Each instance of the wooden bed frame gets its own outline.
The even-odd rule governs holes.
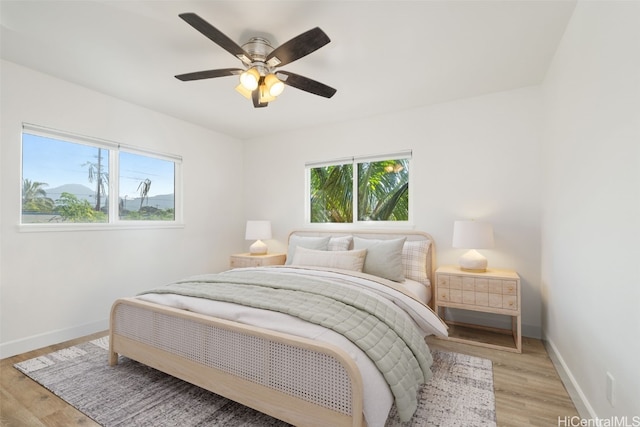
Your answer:
[[[361,374],[352,358],[344,351],[336,346],[274,331],[130,298],[123,298],[115,301],[111,309],[109,365],[118,364],[118,355],[122,355],[294,425],[315,426],[366,426],[363,414],[363,386]],[[410,231],[406,232],[316,231],[293,231],[290,235],[309,236],[332,236],[351,235],[366,238],[389,239],[405,237],[409,240],[431,240],[427,263],[427,276],[433,284],[434,254],[433,239],[426,233]],[[308,369],[320,365],[321,369]]]

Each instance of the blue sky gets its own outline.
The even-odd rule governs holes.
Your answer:
[[[77,144],[50,138],[23,133],[23,159],[22,163],[23,179],[28,179],[34,182],[43,182],[48,184],[44,189],[54,188],[66,184],[79,184],[95,189],[95,179],[93,184],[88,181],[88,162],[97,164],[99,148],[81,144]],[[146,156],[120,151],[120,197],[126,196],[131,199],[139,196],[138,185],[146,179],[152,180],[149,196],[161,194],[170,194],[174,192],[174,166],[173,162],[153,158]],[[102,148],[102,163],[104,171],[108,171],[108,150]]]
[[[161,194],[170,194],[174,193],[174,166],[173,162],[158,159],[121,151],[119,168],[120,170],[120,197],[126,195],[130,198],[135,197],[139,195],[138,187],[141,181],[148,178],[152,181],[149,196]]]

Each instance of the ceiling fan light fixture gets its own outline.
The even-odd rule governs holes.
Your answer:
[[[266,84],[262,84],[259,88],[259,95],[260,93],[259,102],[262,103],[268,103],[273,101],[276,100],[276,96],[270,93],[268,86]]]
[[[258,83],[260,78],[260,74],[258,70],[254,67],[253,67],[245,71],[240,74],[240,82],[243,87],[248,90],[251,91],[255,90],[258,86]]]
[[[278,79],[275,74],[271,73],[266,76],[264,80],[264,83],[267,88],[269,95],[276,97],[282,93],[284,89],[284,83]]]
[[[239,85],[235,87],[236,91],[237,91],[242,95],[249,100],[253,99],[252,98],[252,91],[251,91],[247,89],[241,84],[239,84]]]

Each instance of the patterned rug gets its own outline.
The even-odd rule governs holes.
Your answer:
[[[107,365],[108,336],[16,364],[16,368],[100,424],[107,427],[161,426],[256,426],[288,426],[288,424],[126,358],[122,357],[114,368]],[[386,427],[449,426],[471,427],[496,425],[492,364],[490,360],[454,353],[433,351],[434,363],[432,367],[433,377],[420,391],[419,407],[410,423],[401,423],[393,407],[386,423]]]

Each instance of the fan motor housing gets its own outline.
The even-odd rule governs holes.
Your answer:
[[[274,49],[270,44],[269,40],[261,37],[252,37],[249,41],[242,46],[245,51],[251,55],[251,61],[265,62],[267,57]]]

